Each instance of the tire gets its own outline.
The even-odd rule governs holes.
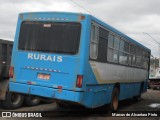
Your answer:
[[[119,99],[118,101],[119,95],[118,88],[115,87],[112,92],[111,103],[110,104],[110,108],[111,112],[116,112],[118,108]]]
[[[39,97],[31,96],[26,96],[25,95],[24,100],[25,105],[30,106],[28,107],[35,106],[39,105],[40,101],[40,98]]]
[[[6,100],[2,101],[2,103],[1,104],[4,109],[7,109],[11,110],[19,108],[22,106],[24,100],[24,96],[20,94],[12,92],[8,92],[6,96]]]

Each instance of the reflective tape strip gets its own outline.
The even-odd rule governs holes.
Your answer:
[[[26,66],[27,67],[23,67],[27,69],[38,70],[44,71],[55,72],[60,72],[60,70],[56,70],[48,69],[41,68],[37,68]]]
[[[61,20],[66,21],[70,19],[67,18],[32,18],[30,19],[41,20]]]

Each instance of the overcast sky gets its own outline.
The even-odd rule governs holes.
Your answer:
[[[90,13],[97,17],[103,21],[114,27],[132,38],[141,43],[152,50],[153,55],[158,57],[159,52],[158,51],[158,45],[153,41],[152,37],[159,42],[160,42],[160,0],[1,0],[0,9],[0,39],[3,39],[14,40],[14,37],[15,33],[18,14],[21,12],[44,11],[68,11],[73,12]],[[143,34],[143,32],[148,33],[150,36]],[[73,3],[76,2],[77,4]],[[82,9],[85,8],[86,10]]]

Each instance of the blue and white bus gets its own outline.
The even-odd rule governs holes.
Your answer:
[[[151,50],[122,33],[91,15],[79,13],[53,12],[34,12],[32,13],[22,13],[19,15],[15,37],[13,51],[12,60],[10,70],[10,91],[18,93],[22,96],[19,99],[27,95],[44,97],[53,99],[59,102],[64,102],[80,104],[88,108],[95,108],[109,103],[112,111],[116,111],[118,107],[118,101],[139,96],[147,90],[147,85],[150,56]]]

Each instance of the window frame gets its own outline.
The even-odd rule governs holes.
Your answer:
[[[51,21],[47,22],[48,21],[22,21],[21,23],[19,35],[18,40],[18,51],[29,51],[27,52],[31,51],[45,53],[49,53],[62,54],[73,55],[77,55],[79,52],[81,39],[82,29],[82,24],[78,22],[60,22],[56,21],[58,22]],[[77,49],[76,47],[75,51],[71,51],[71,52],[69,51],[65,52],[67,51],[52,50],[46,50],[40,49],[40,46],[37,50],[37,48],[32,49],[28,48],[24,48],[21,46],[21,42],[22,44],[24,41],[22,42],[21,39],[21,35],[22,37],[21,33],[23,32],[22,30],[24,26],[22,25],[28,24],[30,23],[30,25],[33,24],[37,24],[41,25],[42,23],[42,25],[47,24],[56,24],[56,25],[64,23],[62,24],[72,24],[70,23],[78,24],[80,25],[79,38],[76,44],[77,44]],[[31,42],[33,43],[33,41],[28,41]],[[60,47],[58,48],[62,48],[64,47]],[[54,48],[53,45],[52,48]],[[70,47],[71,48],[74,46]],[[63,40],[62,42],[64,42]],[[38,42],[39,44],[39,41]]]
[[[91,39],[90,39],[90,57],[91,59],[96,60],[98,58],[98,44],[99,44],[99,26],[98,26],[99,25],[93,22],[91,25]],[[93,28],[92,27],[94,26],[95,29],[95,32],[94,32],[95,34],[94,34],[94,37],[96,37],[97,40],[95,41],[95,40],[94,41],[92,37],[93,37]],[[96,53],[93,53],[93,50],[92,50],[92,45],[96,45]],[[91,54],[96,54],[95,56],[97,57],[93,57],[94,55]],[[96,29],[96,28],[98,28]],[[94,39],[95,39],[95,38]]]
[[[109,31],[108,39],[108,43],[107,54],[107,61],[111,63],[119,64],[119,54],[120,42],[120,37],[115,34],[114,33]],[[110,45],[109,42],[110,41],[109,38],[110,35],[114,36],[113,37],[113,46],[108,46]],[[118,48],[119,49],[115,48],[115,39],[116,37],[119,38],[118,40],[119,40],[118,44],[119,42],[118,47]],[[108,58],[108,52],[111,51],[112,51],[111,55],[112,53],[112,58]],[[114,60],[114,54],[116,50],[117,52],[117,60]],[[110,49],[110,50],[109,51],[109,49]],[[110,61],[111,60],[113,61]]]

